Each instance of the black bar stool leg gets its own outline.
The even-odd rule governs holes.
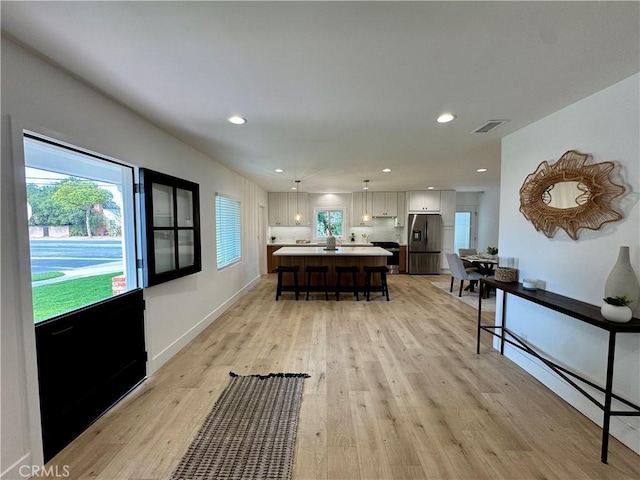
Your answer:
[[[381,275],[381,281],[383,288],[383,290],[386,296],[386,300],[389,301],[389,295],[387,281],[387,276],[385,272],[382,272]]]
[[[356,301],[359,301],[358,286],[357,277],[357,273],[354,271],[352,274],[353,292],[356,298]]]
[[[328,301],[329,299],[328,290],[327,275],[327,271],[324,271],[323,274],[324,278],[325,296],[325,300]]]
[[[278,276],[277,287],[276,296],[275,300],[278,301],[278,297],[282,294],[282,272],[278,272]]]

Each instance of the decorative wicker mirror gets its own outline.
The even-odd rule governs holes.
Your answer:
[[[599,230],[604,224],[622,219],[623,215],[612,208],[612,201],[625,193],[625,187],[612,182],[610,176],[615,167],[613,161],[591,164],[591,155],[569,150],[557,162],[550,164],[546,161],[541,162],[535,171],[527,176],[520,190],[520,211],[535,227],[549,238],[553,237],[559,228],[564,229],[571,239],[577,240],[581,229]]]

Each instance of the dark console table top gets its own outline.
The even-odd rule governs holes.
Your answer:
[[[491,278],[484,278],[481,281],[488,285],[537,304],[572,317],[608,331],[619,332],[640,332],[640,318],[633,317],[629,322],[623,323],[611,322],[603,318],[600,312],[600,307],[561,295],[543,290],[525,290],[521,283],[513,282],[501,282]]]

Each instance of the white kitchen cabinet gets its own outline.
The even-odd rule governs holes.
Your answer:
[[[434,190],[427,190],[425,191],[409,191],[409,212],[423,213],[424,212],[440,212],[441,208],[441,192]]]
[[[396,217],[398,213],[398,192],[372,192],[372,199],[373,205],[372,209],[374,217]]]
[[[298,198],[296,202],[296,192],[268,192],[268,216],[269,226],[273,227],[288,226],[305,226],[309,225],[308,205],[308,193],[298,193]],[[302,216],[300,222],[296,222],[295,215],[298,208]]]
[[[406,222],[407,217],[406,210],[406,196],[405,192],[397,192],[397,216],[395,222],[395,227],[404,227]]]
[[[442,227],[453,227],[455,222],[456,200],[456,192],[451,190],[447,191],[441,191],[441,205]]]
[[[289,226],[305,226],[309,225],[308,204],[308,197],[307,193],[298,192],[298,199],[295,192],[288,192],[288,212],[287,221],[289,222]],[[299,222],[296,221],[295,216],[298,210],[301,215],[301,218]]]
[[[268,216],[269,226],[273,227],[280,226],[289,226],[288,217],[288,192],[268,192]]]
[[[373,206],[373,199],[370,193],[366,193],[366,210],[365,207],[365,192],[354,192],[352,196],[352,205],[351,226],[372,226]],[[363,221],[362,217],[365,211],[368,213],[369,217],[368,221]]]

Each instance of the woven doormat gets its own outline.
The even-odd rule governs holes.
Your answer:
[[[265,375],[239,376],[231,372],[232,379],[214,406],[187,452],[172,475],[171,480],[250,479],[290,479],[303,384],[304,378],[310,378],[307,374],[282,373]]]

